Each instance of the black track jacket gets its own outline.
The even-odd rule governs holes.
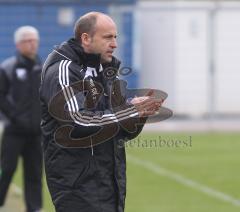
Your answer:
[[[92,212],[120,212],[124,211],[124,204],[126,192],[126,163],[125,152],[123,141],[131,139],[138,135],[142,131],[143,124],[135,128],[135,124],[139,122],[138,114],[134,106],[126,103],[126,95],[124,92],[124,83],[121,83],[115,73],[121,63],[113,57],[112,63],[100,65],[100,55],[90,54],[85,53],[80,45],[74,39],[70,39],[54,49],[45,62],[42,74],[42,82],[40,88],[40,98],[42,109],[42,119],[41,126],[44,138],[44,150],[45,166],[48,186],[54,203],[57,208],[63,208],[72,203],[73,207],[71,211]],[[73,209],[76,203],[81,210]]]
[[[5,130],[10,133],[19,134],[29,134],[40,135],[40,109],[39,94],[40,78],[42,67],[39,59],[38,58],[34,61],[25,57],[18,53],[17,55],[9,58],[4,61],[0,66],[0,112],[2,112],[8,120]]]

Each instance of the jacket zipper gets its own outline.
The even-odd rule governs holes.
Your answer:
[[[91,152],[92,156],[94,156],[94,152],[92,142],[92,137],[91,140]]]

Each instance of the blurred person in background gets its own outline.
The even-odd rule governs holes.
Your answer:
[[[91,12],[82,16],[76,21],[74,31],[75,36],[54,49],[44,64],[42,75],[42,81],[40,89],[40,97],[42,108],[42,122],[44,158],[48,187],[57,212],[124,212],[126,189],[126,167],[125,148],[121,143],[137,136],[141,131],[148,115],[153,115],[160,108],[162,100],[154,97],[153,93],[149,92],[147,96],[137,97],[127,100],[119,86],[120,81],[113,71],[118,71],[121,62],[112,55],[117,46],[117,33],[116,24],[108,15],[97,12]],[[141,124],[135,127],[136,124]]]
[[[31,26],[22,26],[15,31],[14,40],[17,51],[16,55],[5,60],[0,66],[0,109],[7,119],[7,123],[5,123],[1,144],[0,177],[0,206],[3,206],[5,201],[7,192],[13,175],[16,169],[19,157],[22,156],[23,160],[24,186],[24,193],[27,212],[38,212],[42,207],[42,156],[41,141],[40,118],[40,112],[39,91],[41,70],[42,68],[40,60],[37,54],[39,43],[39,34],[37,29]]]

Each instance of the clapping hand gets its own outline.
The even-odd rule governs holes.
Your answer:
[[[163,100],[155,97],[154,95],[154,91],[153,90],[149,90],[145,96],[138,97],[134,97],[131,101],[131,105],[132,104],[135,106],[138,111],[140,117],[144,117],[146,116],[153,115],[158,111],[161,106],[163,102]]]

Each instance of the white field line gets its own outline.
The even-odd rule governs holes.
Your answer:
[[[188,187],[192,188],[208,195],[222,201],[227,202],[235,206],[240,207],[240,200],[233,197],[229,195],[211,188],[205,185],[199,183],[183,176],[179,174],[168,170],[160,166],[149,161],[143,160],[141,159],[128,154],[127,158],[129,162],[144,168],[158,175],[166,177]]]

